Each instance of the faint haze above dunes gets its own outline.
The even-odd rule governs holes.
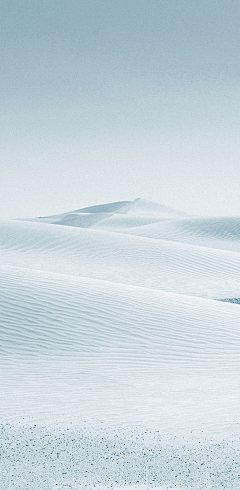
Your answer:
[[[25,0],[21,2],[2,0],[0,25],[1,63],[0,93],[1,149],[0,214],[2,218],[22,218],[54,214],[110,201],[131,200],[137,196],[179,209],[188,214],[204,216],[240,216],[239,185],[239,168],[240,94],[239,85],[240,5],[236,0],[207,1],[143,0],[81,0],[44,0],[40,2]]]

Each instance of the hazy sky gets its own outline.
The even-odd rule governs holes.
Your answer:
[[[240,215],[240,0],[2,0],[0,12],[0,86],[1,144],[0,217],[5,218],[40,216],[64,212],[85,206],[120,200],[132,200],[138,197],[152,200],[190,213],[213,215]]]

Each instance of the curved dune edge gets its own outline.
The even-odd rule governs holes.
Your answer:
[[[116,233],[97,230],[59,226],[29,222],[11,221],[0,223],[0,251],[2,263],[6,265],[46,271],[96,279],[176,293],[215,299],[217,298],[238,297],[239,293],[240,262],[238,253],[186,244]]]
[[[143,362],[157,363],[188,362],[202,365],[218,363],[233,365],[239,362],[240,336],[239,326],[240,322],[240,309],[235,305],[182,295],[129,286],[102,281],[17,268],[1,267],[0,272],[1,322],[1,354],[7,355],[13,353],[26,354],[48,352],[57,354],[98,353],[125,360],[136,357],[135,361],[141,358]]]

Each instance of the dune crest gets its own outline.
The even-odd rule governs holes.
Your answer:
[[[184,213],[179,212],[171,208],[149,201],[138,198],[133,201],[123,201],[87,207],[59,215],[30,219],[30,221],[39,221],[47,223],[67,226],[84,227],[110,228],[113,232],[115,228],[118,231],[124,228],[128,228],[145,225],[150,223],[154,223],[167,219],[171,219],[184,216]]]

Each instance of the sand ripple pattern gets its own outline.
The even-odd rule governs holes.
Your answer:
[[[124,284],[159,290],[208,298],[227,298],[239,296],[240,258],[239,253],[162,240],[158,240],[124,234],[107,232],[96,230],[30,222],[11,221],[0,223],[0,252],[2,263],[11,266],[19,266],[33,270],[38,270],[103,280]]]

